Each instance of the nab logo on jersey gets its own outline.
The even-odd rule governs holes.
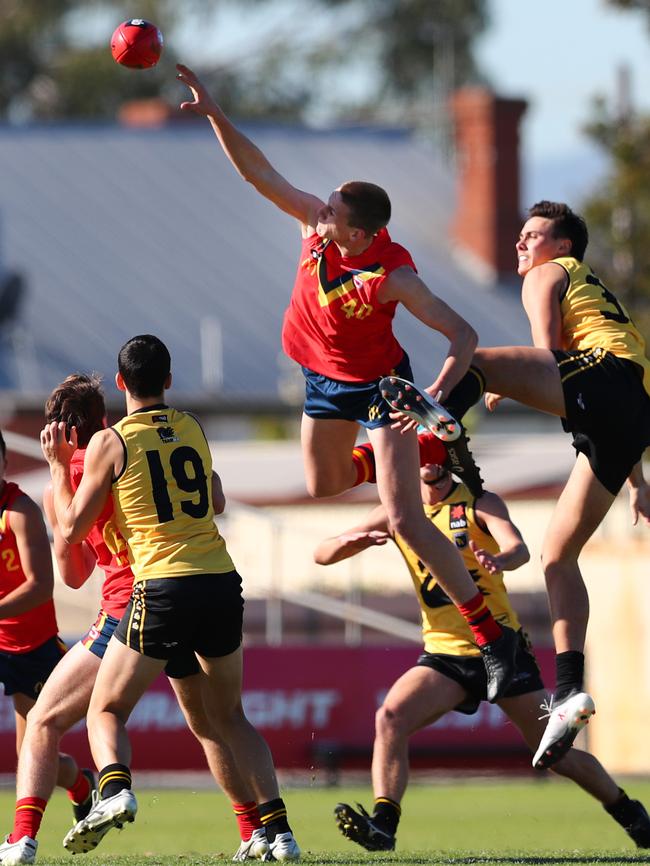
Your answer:
[[[157,428],[157,432],[160,438],[163,443],[167,444],[179,441],[179,437],[175,433],[174,429],[168,425],[167,427],[163,427]]]
[[[168,418],[167,414],[158,414],[152,416],[152,422],[155,423],[168,423]]]
[[[450,506],[450,521],[449,525],[451,530],[459,530],[468,528],[468,522],[466,514],[466,507],[465,502]]]

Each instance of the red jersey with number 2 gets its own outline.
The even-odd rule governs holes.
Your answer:
[[[413,260],[405,248],[392,242],[386,228],[380,230],[367,250],[358,256],[344,257],[335,243],[321,239],[316,233],[303,240],[299,266],[290,304],[285,314],[282,339],[285,353],[303,366],[332,379],[356,382],[368,382],[387,374],[399,363],[404,353],[391,328],[397,302],[380,303],[376,296],[384,280],[398,267],[407,266],[415,270]]]
[[[93,549],[99,566],[105,574],[102,586],[102,610],[119,620],[126,607],[132,591],[133,576],[128,556],[127,546],[115,522],[112,496],[109,495],[102,511],[88,533],[86,541]],[[85,449],[78,449],[73,454],[70,465],[70,474],[72,487],[76,491],[83,474]]]
[[[54,604],[51,599],[17,616],[0,619],[0,651],[12,653],[25,653],[37,648],[58,633]],[[26,581],[21,563],[15,535],[11,527],[12,504],[25,493],[13,482],[7,482],[0,498],[0,599],[6,596]]]

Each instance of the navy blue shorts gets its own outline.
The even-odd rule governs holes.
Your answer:
[[[320,419],[338,419],[356,422],[368,429],[372,429],[389,425],[391,421],[389,414],[392,410],[379,391],[378,384],[382,376],[370,382],[352,382],[335,380],[315,372],[305,367],[301,367],[306,381],[304,411],[309,417]],[[408,357],[405,352],[401,361],[393,370],[388,371],[383,375],[394,375],[412,381],[413,375]]]
[[[95,622],[80,641],[83,646],[100,659],[104,656],[108,643],[120,621],[103,610],[101,610]],[[201,669],[195,654],[190,650],[184,650],[176,653],[167,663],[164,670],[167,676],[171,678],[181,679],[199,673]]]
[[[5,694],[9,696],[17,693],[24,694],[35,701],[49,675],[66,652],[66,646],[56,634],[36,649],[23,653],[11,653],[0,650],[0,680],[4,685]]]

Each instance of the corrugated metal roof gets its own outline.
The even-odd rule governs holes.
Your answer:
[[[29,286],[20,326],[10,346],[0,341],[0,386],[42,395],[73,370],[95,369],[105,375],[110,389],[118,347],[135,333],[154,332],[167,343],[172,354],[176,393],[198,394],[216,385],[203,384],[201,370],[201,323],[209,316],[218,321],[223,339],[223,396],[270,396],[285,392],[296,371],[280,354],[281,319],[292,287],[300,243],[294,222],[241,181],[221,152],[207,123],[191,123],[154,130],[131,130],[115,126],[0,127],[0,265],[24,273]],[[426,145],[405,132],[368,129],[323,131],[259,126],[243,127],[279,170],[296,185],[325,197],[345,179],[371,179],[386,187],[393,201],[392,236],[410,249],[426,283],[477,327],[483,345],[528,342],[528,329],[518,300],[508,292],[484,288],[459,269],[450,251],[446,227],[453,208],[453,182]],[[428,385],[446,350],[446,341],[407,315],[399,315],[396,330],[410,354],[418,381]]]

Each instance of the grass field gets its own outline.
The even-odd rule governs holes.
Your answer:
[[[650,852],[639,852],[620,827],[591,798],[569,783],[554,780],[547,782],[468,782],[412,784],[404,800],[396,852],[369,854],[338,834],[331,811],[338,800],[372,806],[370,788],[289,788],[284,793],[292,825],[307,863],[356,864],[465,864],[482,863],[503,866],[513,863],[536,864],[620,864],[650,861]],[[239,842],[229,805],[222,794],[206,790],[138,790],[139,812],[135,823],[120,831],[111,831],[94,854],[76,856],[74,866],[91,866],[98,863],[137,866],[212,864],[229,862]],[[39,837],[38,864],[71,864],[70,856],[61,848],[61,841],[70,826],[71,812],[65,796],[57,792],[48,808]],[[631,796],[650,804],[650,781],[629,781],[624,785]],[[14,799],[12,791],[0,793],[4,833],[11,829]]]

